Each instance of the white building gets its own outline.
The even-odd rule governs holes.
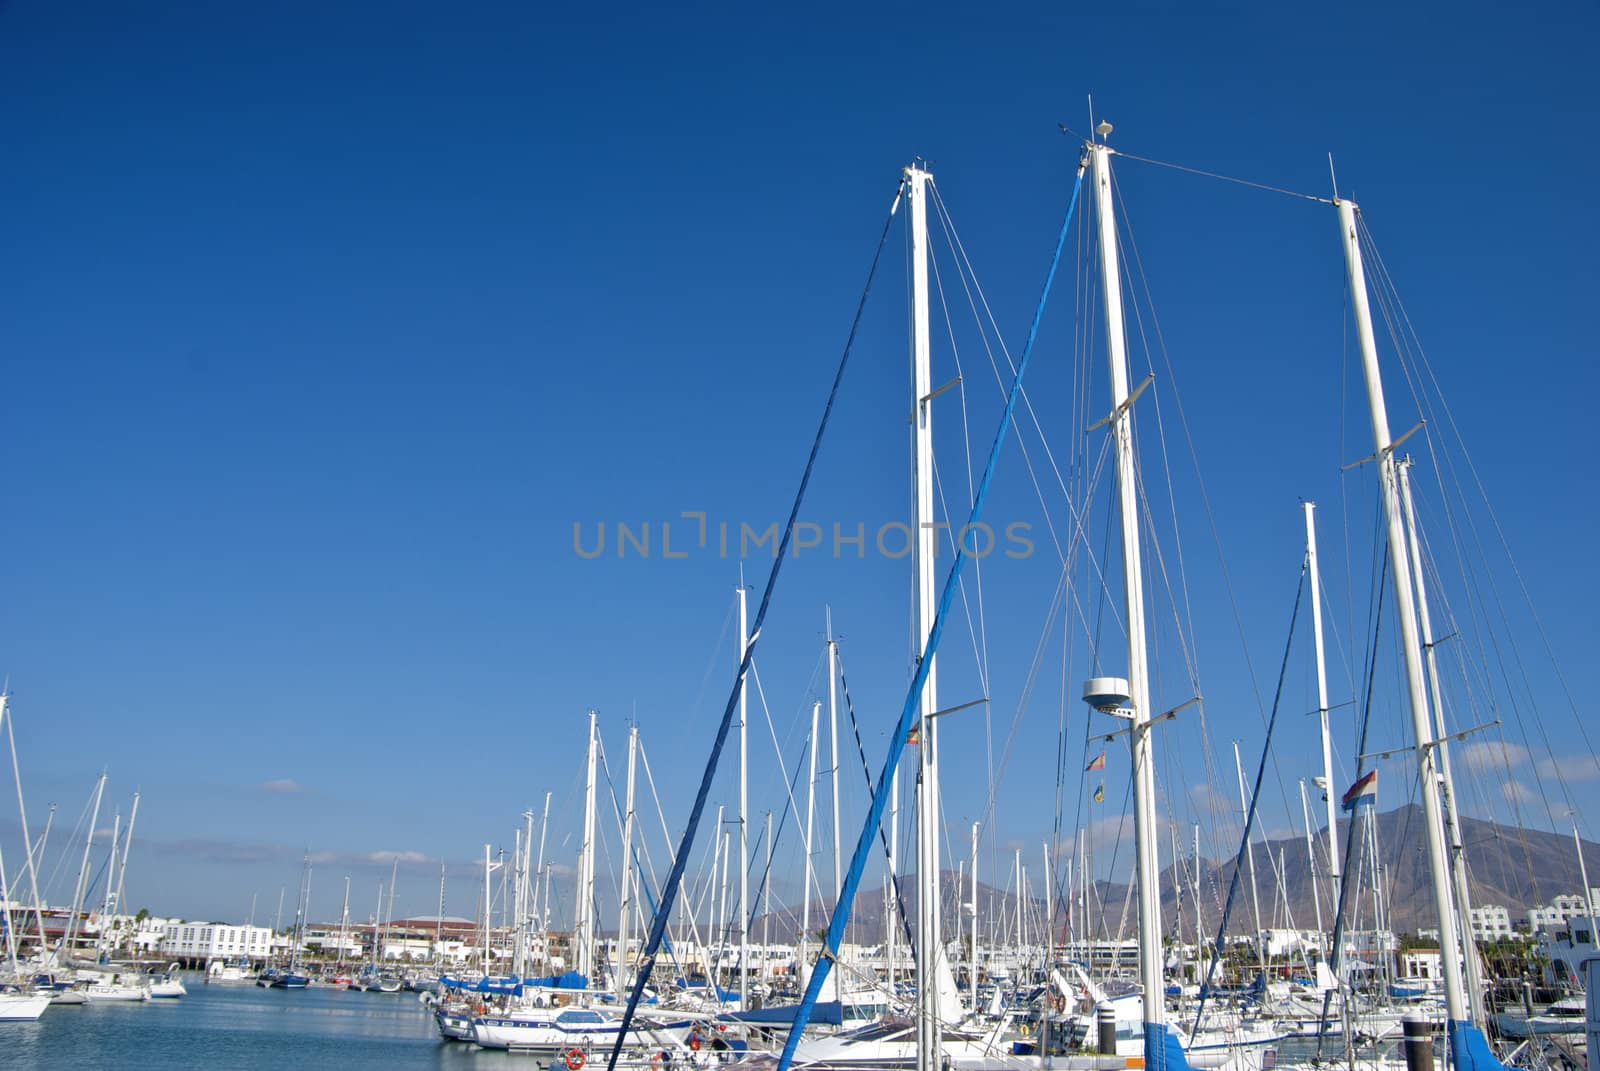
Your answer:
[[[1401,953],[1399,959],[1399,967],[1402,978],[1434,981],[1442,978],[1442,959],[1440,949],[1412,949]]]
[[[177,959],[203,960],[248,958],[254,960],[266,960],[275,945],[272,932],[268,927],[241,926],[204,922],[168,922],[159,949],[161,954]]]
[[[1505,906],[1492,904],[1474,905],[1470,911],[1470,921],[1473,939],[1478,942],[1489,942],[1507,939],[1513,936],[1514,932],[1509,911]]]
[[[1325,936],[1322,932],[1313,930],[1297,930],[1271,928],[1262,930],[1261,935],[1267,957],[1274,959],[1282,959],[1292,956],[1308,955],[1314,958],[1321,955],[1327,944]]]
[[[1565,929],[1574,918],[1581,918],[1590,915],[1589,905],[1581,894],[1564,894],[1555,897],[1550,905],[1532,907],[1529,912],[1530,927],[1536,933],[1542,930]],[[1590,902],[1600,902],[1600,888],[1590,890]]]

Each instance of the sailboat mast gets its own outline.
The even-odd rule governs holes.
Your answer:
[[[1439,756],[1429,714],[1407,542],[1400,501],[1397,471],[1384,396],[1356,219],[1356,205],[1346,199],[1337,202],[1351,297],[1361,352],[1387,530],[1388,553],[1406,675],[1412,729],[1416,744],[1430,869],[1439,930],[1447,1015],[1453,1024],[1467,1022],[1468,1010],[1458,951],[1461,947],[1452,897],[1449,860],[1444,835],[1444,818],[1439,791]]]
[[[340,926],[338,951],[336,963],[336,968],[341,974],[345,958],[349,911],[349,899],[350,879],[348,874],[344,880],[344,892]]]
[[[1015,932],[1013,936],[1013,953],[1023,945],[1023,876],[1021,856],[1021,847],[1014,849],[1014,877],[1016,894],[1015,905]]]
[[[764,879],[762,885],[763,955],[764,973],[770,973],[770,964],[766,958],[770,953],[771,937],[771,911],[770,902],[772,883],[771,879],[773,839],[773,812],[769,809],[766,814],[765,857]]]
[[[1201,896],[1201,873],[1200,830],[1197,823],[1193,827],[1193,846],[1194,868],[1192,883],[1196,940],[1196,980],[1200,979],[1204,958],[1204,932]]]
[[[828,699],[829,711],[829,730],[831,757],[830,765],[831,771],[834,879],[834,889],[840,889],[843,883],[842,848],[840,828],[840,783],[839,738],[837,712],[837,689],[839,673],[837,644],[833,636],[830,607],[826,611],[826,637],[829,671]]]
[[[1583,887],[1583,899],[1587,917],[1593,918],[1596,912],[1595,903],[1591,893],[1586,865],[1584,857],[1576,819],[1576,813],[1573,815],[1573,837],[1580,873],[1580,877]]]
[[[104,947],[107,934],[107,922],[113,910],[115,899],[115,884],[113,877],[115,872],[121,833],[120,811],[114,811],[112,836],[105,868],[107,879],[101,907],[101,927],[96,947]]]
[[[588,978],[593,972],[592,946],[594,936],[593,913],[593,901],[595,866],[596,785],[597,755],[597,712],[591,709],[588,713],[589,730],[586,771],[584,826],[579,872],[576,938],[577,942],[576,957],[578,972]]]
[[[140,794],[137,790],[133,796],[128,824],[123,836],[122,851],[118,866],[117,887],[114,902],[116,911],[120,914],[126,914],[124,907],[125,878],[130,848],[140,804]]]
[[[748,1007],[748,988],[747,967],[749,955],[748,928],[749,917],[748,770],[747,730],[748,725],[747,710],[748,692],[741,681],[739,692],[739,805],[738,839],[739,855],[738,871],[739,889],[738,912],[739,957],[738,988],[742,1009]],[[738,590],[739,642],[739,666],[743,666],[749,642],[747,616],[747,591],[742,582]]]
[[[441,860],[439,892],[436,920],[435,947],[435,957],[436,969],[442,972],[443,958],[443,943],[442,936],[444,923],[446,883],[446,864]],[[348,901],[348,876],[346,882],[346,901]],[[346,906],[346,915],[349,907]]]
[[[104,770],[97,781],[89,825],[85,835],[85,842],[78,879],[75,889],[72,911],[59,948],[61,956],[70,956],[74,939],[77,933],[79,918],[83,908],[92,843],[107,777]]]
[[[932,397],[927,234],[927,184],[931,174],[918,166],[906,168],[909,215],[912,318],[911,347],[914,426],[914,497],[916,588],[915,650],[924,651],[934,623],[936,592],[934,570],[937,546],[933,498],[933,446],[931,416]],[[917,948],[918,1044],[917,1071],[935,1071],[941,1064],[942,1043],[939,1014],[940,1007],[937,965],[941,946],[940,905],[940,800],[936,737],[937,686],[936,665],[929,665],[920,701],[919,735],[920,775],[917,782]]]
[[[1302,801],[1303,823],[1308,854],[1308,871],[1311,879],[1317,930],[1319,934],[1325,933],[1324,928],[1319,887],[1319,876],[1316,865],[1313,833],[1309,816],[1309,804],[1305,781],[1302,777],[1299,781],[1299,789]]]
[[[1478,956],[1472,942],[1470,926],[1471,902],[1464,849],[1444,718],[1444,709],[1419,536],[1409,478],[1411,463],[1408,458],[1396,465],[1417,599],[1419,632],[1429,684],[1438,759],[1452,883],[1461,930],[1468,998],[1475,1021],[1485,1021],[1484,996],[1486,988]]]
[[[11,902],[11,891],[7,881],[4,865],[3,852],[0,852],[0,897],[4,898],[8,911],[4,933],[6,955],[10,977],[20,977],[17,953],[15,927],[10,924],[9,906]],[[0,716],[3,716],[3,705],[0,705]]]
[[[492,887],[491,882],[491,844],[484,844],[483,899],[481,910],[481,942],[482,974],[487,978],[490,974],[490,928]],[[583,947],[580,943],[577,955],[581,958],[583,954]],[[380,896],[379,907],[381,912],[382,891],[380,885]],[[581,903],[578,908],[581,917],[582,908]]]
[[[1253,918],[1255,927],[1254,942],[1258,960],[1264,965],[1264,953],[1262,945],[1262,918],[1260,910],[1253,841],[1246,837],[1246,850]],[[1234,741],[1233,745],[1241,804],[1241,821],[1248,827],[1251,802],[1247,793],[1242,766],[1241,754],[1238,742]]]
[[[617,970],[615,980],[619,994],[626,993],[632,979],[626,977],[624,965],[628,960],[628,948],[630,921],[632,910],[632,865],[635,813],[635,793],[638,744],[638,728],[630,727],[621,869],[621,882],[616,964]]]
[[[808,774],[804,839],[804,887],[802,896],[801,963],[809,966],[807,947],[810,934],[810,909],[814,886],[813,865],[815,791],[820,702],[814,701],[813,705],[808,752]]]
[[[1318,698],[1318,710],[1322,752],[1324,800],[1327,814],[1326,838],[1332,894],[1336,904],[1341,871],[1337,838],[1337,808],[1335,797],[1326,674],[1320,578],[1315,527],[1315,503],[1305,501],[1303,508],[1306,531],[1306,558],[1309,582],[1312,594],[1312,618]],[[1311,867],[1315,874],[1314,859]]]
[[[20,769],[13,728],[14,716],[7,710],[9,697],[4,691],[0,691],[0,721],[5,721],[18,804],[18,811],[27,871],[42,955],[47,947],[42,914],[42,907],[37,878],[37,865],[35,861],[35,846],[31,842],[22,788],[20,782]],[[51,804],[42,836],[38,845],[38,862],[42,863],[44,852],[56,808]]]
[[[1164,1067],[1164,1050],[1152,1051],[1152,1042],[1164,1034],[1164,995],[1160,933],[1156,814],[1152,742],[1147,728],[1151,715],[1138,502],[1129,393],[1125,330],[1113,201],[1110,148],[1101,141],[1090,145],[1095,189],[1112,411],[1110,425],[1115,448],[1125,595],[1125,616],[1128,638],[1128,671],[1133,769],[1139,944],[1139,974],[1142,990],[1147,1067]]]
[[[971,939],[971,953],[969,979],[969,987],[972,997],[972,1005],[975,1012],[979,1008],[977,992],[979,967],[978,918],[978,863],[980,823],[973,821],[971,831],[970,890],[970,901],[969,908],[972,920]]]

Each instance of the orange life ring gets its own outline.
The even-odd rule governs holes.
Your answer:
[[[652,1054],[650,1064],[653,1071],[661,1071],[667,1060],[667,1054],[663,1051],[658,1051]]]
[[[691,1034],[688,1040],[688,1044],[691,1050],[696,1052],[700,1050],[702,1046],[702,1041],[697,1034]]]
[[[574,1047],[566,1052],[564,1056],[564,1062],[568,1071],[581,1071],[586,1061],[586,1055],[581,1049]]]

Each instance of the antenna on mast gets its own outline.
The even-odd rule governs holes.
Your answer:
[[[1334,198],[1336,202],[1339,198],[1338,191],[1336,174],[1334,167],[1333,156],[1331,152],[1327,153],[1330,172],[1330,177],[1332,184]]]

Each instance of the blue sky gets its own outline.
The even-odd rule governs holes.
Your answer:
[[[636,715],[675,833],[732,676],[734,560],[577,558],[572,525],[673,520],[684,510],[760,526],[783,517],[901,165],[927,158],[1010,346],[1019,346],[1068,192],[1089,93],[1127,151],[1325,195],[1330,149],[1406,301],[1575,695],[1595,691],[1589,405],[1596,384],[1588,312],[1594,290],[1592,8],[1296,11],[1273,5],[1069,13],[1054,6],[628,10],[515,5],[80,6],[14,2],[0,8],[0,195],[9,210],[1,268],[6,522],[0,557],[0,668],[9,675],[31,818],[55,801],[69,826],[103,765],[117,800],[144,791],[129,896],[167,913],[238,918],[296,883],[301,850],[319,852],[316,913],[333,914],[346,872],[367,905],[395,852],[408,860],[396,913],[432,910],[437,859],[452,862],[451,909],[469,914],[472,859],[553,791],[552,857],[572,863],[586,709],[597,708],[619,778],[626,722]],[[1119,180],[1175,372],[1157,391],[1181,400],[1214,511],[1216,539],[1192,478],[1177,489],[1212,748],[1259,752],[1262,725],[1242,652],[1270,699],[1300,557],[1300,497],[1323,503],[1337,626],[1365,628],[1370,484],[1337,469],[1370,451],[1343,330],[1343,271],[1331,208],[1123,161]],[[952,727],[945,818],[958,831],[985,807],[987,747],[999,753],[1024,708],[997,801],[987,873],[1000,885],[1005,843],[1036,847],[1047,831],[1062,674],[1059,651],[1023,704],[1055,567],[1042,556],[985,569],[992,716]],[[762,684],[790,765],[810,712],[825,604],[832,604],[874,768],[908,676],[905,564],[818,556],[790,563],[761,643]],[[906,513],[904,285],[897,229],[806,515],[874,528]],[[1574,752],[1574,722],[1509,579],[1500,589],[1533,679],[1523,782],[1547,782],[1539,763]],[[1035,395],[1056,449],[1070,445],[1071,285],[1062,284],[1042,334]],[[1277,752],[1283,785],[1307,774],[1308,656],[1297,646],[1286,690],[1298,718]],[[962,349],[973,450],[987,447],[999,394],[976,347]],[[996,517],[1043,523],[1016,451],[997,485]],[[956,630],[943,676],[952,703],[979,694],[972,641]],[[764,720],[751,733],[761,810],[786,803]],[[953,513],[964,509],[955,394],[940,427]],[[1170,742],[1172,785],[1200,784],[1194,720]],[[1395,431],[1417,418],[1391,365]],[[1596,770],[1567,769],[1575,798],[1592,805]],[[1468,808],[1506,818],[1506,800],[1480,787]],[[1082,747],[1083,715],[1068,695],[1069,747]],[[1174,791],[1180,826],[1210,805]],[[865,794],[847,763],[847,828]],[[1274,788],[1272,828],[1299,810]],[[1340,729],[1345,769],[1356,753],[1349,720]],[[1127,772],[1112,759],[1109,814]],[[1188,698],[1175,664],[1162,694]],[[782,887],[795,891],[792,827]]]

